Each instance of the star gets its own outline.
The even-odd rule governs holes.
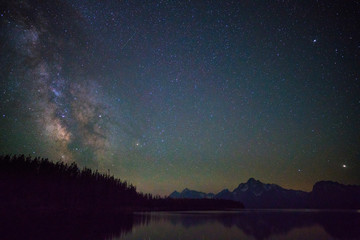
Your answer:
[[[356,24],[358,4],[351,0],[337,6],[326,1],[322,4],[310,4],[305,8],[299,8],[291,1],[285,7],[275,1],[268,3],[249,1],[249,8],[244,8],[242,1],[218,1],[214,4],[197,4],[192,1],[174,1],[170,4],[157,4],[152,1],[137,2],[119,1],[112,3],[76,0],[55,7],[44,1],[24,0],[5,5],[7,9],[0,12],[0,26],[6,26],[0,35],[1,48],[0,61],[5,67],[0,67],[0,153],[11,154],[20,153],[45,156],[54,161],[75,162],[81,167],[87,167],[106,172],[109,168],[115,176],[134,183],[141,191],[156,194],[166,194],[179,187],[178,179],[189,179],[186,186],[200,191],[206,185],[209,191],[218,191],[224,186],[232,186],[249,177],[267,178],[273,176],[269,182],[309,191],[317,180],[327,179],[350,184],[359,184],[357,157],[360,131],[357,120],[360,115],[359,82],[357,64],[359,57],[359,36]],[[143,167],[143,159],[155,159],[159,164]],[[291,17],[284,12],[284,7],[298,10]],[[335,171],[325,171],[332,166],[346,174],[346,179]],[[308,13],[316,13],[320,14],[308,22]],[[327,13],[344,12],[336,17],[328,17]],[[193,162],[201,164],[196,172],[192,167]],[[278,176],[279,169],[290,169]],[[194,180],[195,173],[201,181]],[[156,177],[159,181],[148,181]],[[321,172],[322,179],[315,172]]]

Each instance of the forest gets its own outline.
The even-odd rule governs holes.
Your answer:
[[[69,214],[106,214],[127,213],[135,211],[194,210],[217,210],[236,209],[243,208],[242,204],[238,202],[228,200],[208,199],[173,199],[165,197],[155,196],[148,193],[141,193],[136,190],[136,187],[126,181],[116,178],[108,174],[101,173],[88,168],[80,169],[76,163],[67,164],[63,162],[52,162],[49,159],[22,155],[4,155],[0,157],[0,208],[2,212],[15,213],[42,214],[64,213]]]

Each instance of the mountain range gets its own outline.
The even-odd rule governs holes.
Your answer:
[[[298,190],[285,189],[278,185],[274,184],[266,184],[251,177],[246,183],[242,183],[232,191],[225,189],[216,194],[212,193],[205,193],[187,189],[187,188],[180,192],[175,191],[168,196],[171,198],[192,198],[196,199],[203,198],[207,198],[232,200],[242,202],[246,208],[308,208],[323,209],[327,208],[336,209],[360,209],[360,186],[354,185],[346,185],[330,181],[320,181],[315,184],[311,192],[307,192]]]

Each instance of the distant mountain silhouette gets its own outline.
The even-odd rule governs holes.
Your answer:
[[[275,184],[266,184],[251,177],[246,183],[242,183],[236,188],[232,192],[227,189],[221,191],[215,195],[204,193],[186,189],[180,193],[175,191],[168,197],[175,198],[208,198],[212,196],[216,199],[222,199],[238,201],[243,203],[248,208],[326,208],[349,209],[355,209],[360,208],[360,186],[344,185],[336,182],[324,181],[316,183],[311,193],[295,190],[285,189]]]
[[[66,213],[72,215],[112,215],[128,213],[134,211],[197,210],[222,210],[243,208],[242,203],[235,201],[220,199],[215,199],[212,195],[197,197],[197,199],[183,199],[163,198],[137,192],[136,187],[126,182],[109,175],[100,173],[87,168],[79,169],[75,162],[69,165],[62,162],[55,163],[45,159],[26,157],[24,155],[14,156],[6,155],[0,156],[0,210],[2,218],[6,215],[11,216],[18,214],[24,218],[25,215],[33,216],[38,215],[54,215]],[[196,198],[196,195],[187,190],[181,194],[187,194],[191,198]]]
[[[222,199],[232,199],[233,197],[232,192],[227,189],[225,189],[223,190],[217,194],[216,193],[215,198]]]
[[[312,192],[309,193],[309,199],[310,207],[315,208],[333,208],[360,209],[360,186],[354,185],[344,185],[336,182],[328,181],[320,181],[315,184],[313,188]]]
[[[302,191],[298,191],[285,189],[275,184],[265,184],[253,178],[250,178],[247,183],[243,183],[238,186],[232,193],[232,197],[228,199],[230,199],[243,202],[247,208],[252,208],[305,208],[307,200],[307,193]]]
[[[211,193],[205,193],[192,190],[186,188],[180,193],[176,191],[174,191],[171,195],[170,193],[169,197],[174,198],[182,198],[199,199],[207,198],[209,199],[214,198],[215,194]]]

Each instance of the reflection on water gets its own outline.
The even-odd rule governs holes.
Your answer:
[[[46,216],[39,214],[26,215],[18,214],[3,214],[0,211],[0,239],[12,240],[19,239],[23,240],[28,239],[44,240],[46,239],[61,240],[69,239],[69,240],[92,239],[117,239],[130,232],[135,224],[143,225],[147,223],[139,223],[143,218],[134,219],[132,215],[124,215],[120,217],[112,217],[110,218],[102,216],[79,216],[59,214],[53,214]]]
[[[55,216],[47,217],[42,216],[32,217],[17,216],[5,217],[0,214],[0,239],[40,239],[99,239],[120,240],[153,239],[161,240],[170,239],[181,239],[194,240],[205,239],[209,240],[216,239],[308,239],[360,239],[360,212],[355,211],[267,211],[244,210],[233,212],[165,212],[139,213],[115,217],[98,216],[94,217]]]
[[[141,222],[146,224],[134,227],[132,232],[118,239],[190,239],[261,239],[360,239],[360,213],[353,211],[256,211],[241,211],[239,212],[206,212],[158,213],[138,214],[133,217],[146,220]]]

